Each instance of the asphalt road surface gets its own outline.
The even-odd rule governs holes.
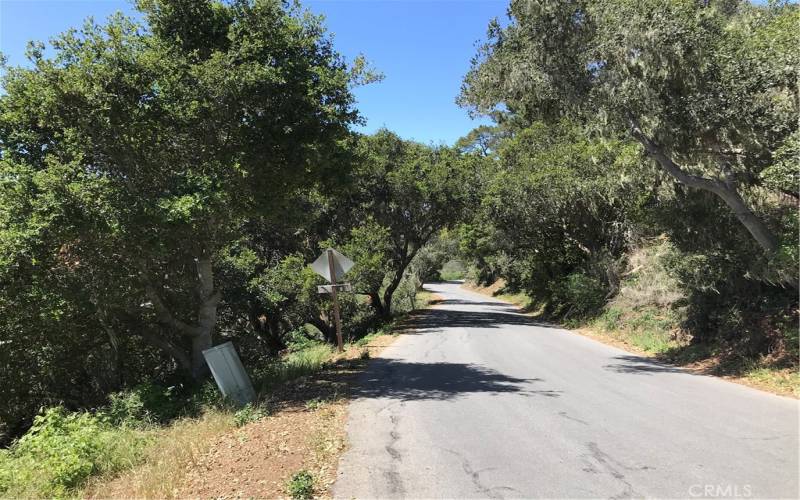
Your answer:
[[[425,286],[446,300],[420,318],[417,330],[401,337],[369,365],[351,406],[347,429],[351,446],[341,459],[334,495],[338,498],[646,498],[798,498],[798,402],[711,377],[696,375],[648,360],[570,332],[533,321],[507,304],[462,289],[455,283]]]

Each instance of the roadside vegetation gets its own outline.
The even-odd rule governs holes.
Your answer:
[[[431,301],[420,289],[425,281],[465,279],[514,299],[543,318],[590,329],[662,358],[798,393],[798,201],[800,197],[799,6],[785,1],[758,5],[736,0],[701,2],[647,0],[510,2],[508,23],[492,22],[457,98],[466,109],[493,119],[450,146],[419,144],[385,129],[361,135],[353,89],[382,79],[363,57],[347,60],[337,53],[321,19],[279,0],[138,0],[139,19],[115,16],[30,45],[28,66],[2,68],[0,111],[0,412],[0,497],[125,496],[141,497],[220,496],[210,477],[227,450],[290,436],[295,446],[318,450],[310,463],[296,456],[291,471],[273,468],[278,455],[253,465],[274,481],[260,490],[300,497],[325,491],[340,435],[291,432],[317,427],[340,433],[339,379],[358,367],[403,315]],[[232,341],[253,380],[260,399],[243,409],[220,400],[202,353],[205,348]],[[316,290],[325,281],[307,267],[327,247],[335,247],[356,263],[345,278],[354,290],[340,295],[347,356],[334,354],[335,331],[330,298]]]
[[[216,387],[210,381],[184,399],[174,389],[147,383],[124,392],[111,394],[109,405],[93,411],[71,412],[61,407],[51,407],[35,418],[33,425],[22,438],[0,453],[0,492],[3,497],[18,498],[63,497],[106,497],[110,494],[141,498],[174,498],[185,487],[187,472],[212,449],[221,438],[245,426],[287,411],[280,393],[291,389],[292,385],[326,371],[348,371],[361,366],[349,365],[347,360],[368,361],[371,351],[376,354],[401,331],[407,315],[402,313],[396,319],[347,346],[344,354],[338,354],[330,344],[314,341],[299,345],[291,344],[287,351],[253,376],[258,395],[257,401],[240,408],[220,398]],[[326,409],[329,403],[346,395],[347,385],[331,391],[298,397],[293,403],[307,411],[318,412]],[[313,478],[308,471],[298,471],[288,485],[286,493],[298,499],[313,491]],[[436,300],[433,294],[423,291],[418,299],[419,308],[424,308]],[[301,429],[296,430],[313,440],[323,438]],[[339,448],[328,460],[336,460]]]
[[[800,7],[784,1],[760,5],[735,1],[690,2],[634,1],[531,2],[515,0],[510,3],[508,23],[492,23],[464,81],[459,101],[475,113],[493,116],[497,124],[479,128],[458,143],[464,152],[486,158],[485,189],[473,219],[459,227],[461,259],[469,264],[468,278],[482,288],[503,280],[493,290],[545,318],[573,327],[583,326],[646,353],[716,374],[743,377],[783,393],[798,395],[798,205],[800,185],[798,69],[800,65]]]

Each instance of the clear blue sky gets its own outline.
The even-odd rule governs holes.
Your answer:
[[[406,138],[426,142],[450,144],[486,120],[474,122],[454,101],[475,50],[475,42],[484,39],[488,22],[493,17],[504,17],[507,4],[506,0],[364,0],[307,0],[302,3],[316,13],[324,14],[338,50],[350,60],[362,52],[385,77],[384,81],[357,89],[358,107],[368,123],[363,131],[370,132],[384,126]],[[99,22],[118,10],[128,13],[133,11],[130,3],[124,0],[0,0],[0,49],[12,65],[25,64],[24,51],[28,40],[44,41],[72,26],[79,26],[85,17],[92,16]]]

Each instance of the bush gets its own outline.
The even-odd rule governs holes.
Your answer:
[[[323,336],[321,332],[315,326],[308,324],[291,331],[287,336],[287,349],[291,352],[295,352],[321,344]]]
[[[553,297],[557,303],[562,304],[562,309],[566,306],[566,312],[563,317],[583,317],[591,313],[598,311],[604,304],[607,291],[603,283],[594,278],[581,273],[572,273],[567,276],[565,280],[556,286],[553,295]]]
[[[307,470],[301,470],[293,475],[288,484],[287,490],[293,499],[308,499],[313,497],[314,478]]]
[[[139,392],[133,390],[115,393],[109,395],[109,405],[104,412],[112,424],[118,425],[137,426],[148,423],[152,421],[152,416],[146,407]]]
[[[178,416],[186,409],[191,406],[192,396],[187,399],[178,397],[175,387],[164,387],[154,383],[148,382],[136,386],[129,390],[111,394],[109,398],[109,404],[103,412],[114,425],[138,425],[159,422],[167,422]]]
[[[24,496],[49,497],[64,496],[83,484],[90,475],[117,471],[141,460],[146,439],[143,434],[128,428],[113,428],[106,417],[84,413],[70,413],[59,406],[47,410],[35,418],[33,425],[25,435],[0,456],[0,494],[13,497]]]
[[[245,425],[259,420],[269,415],[267,409],[262,406],[249,403],[241,409],[235,412],[234,417],[234,423],[237,427],[241,427]]]
[[[600,317],[599,321],[603,329],[607,331],[612,331],[616,329],[620,326],[620,322],[622,318],[623,312],[620,308],[614,307],[608,307],[603,313]]]

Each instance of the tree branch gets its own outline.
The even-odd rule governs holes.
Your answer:
[[[177,363],[187,372],[191,372],[192,366],[189,356],[181,349],[168,340],[160,336],[146,330],[140,330],[138,333],[147,343],[165,352],[174,358]]]
[[[162,299],[152,282],[143,263],[137,263],[140,276],[144,284],[146,294],[155,309],[157,320],[161,323],[171,327],[183,334],[192,337],[198,336],[201,332],[198,328],[181,321],[174,317]]]
[[[628,113],[631,135],[644,146],[646,153],[655,160],[663,170],[680,182],[690,187],[707,191],[714,193],[724,201],[738,219],[767,254],[774,254],[778,247],[778,240],[766,224],[752,212],[743,199],[736,188],[736,183],[726,168],[722,169],[725,176],[725,181],[709,179],[687,173],[666,154],[662,147],[643,132],[638,121],[632,114]]]

